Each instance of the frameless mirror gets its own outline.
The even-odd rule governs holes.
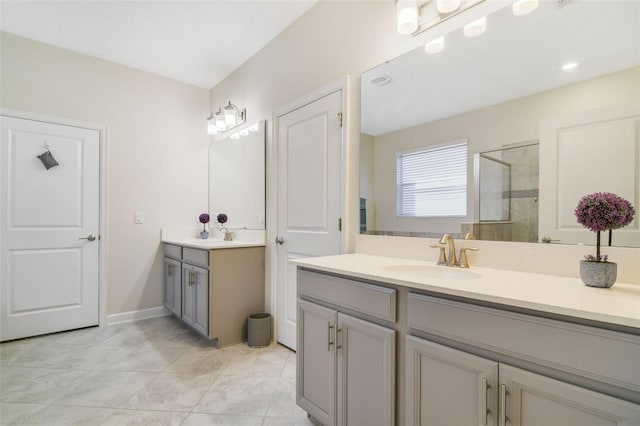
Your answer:
[[[537,217],[528,217],[528,230],[512,228],[509,232],[518,241],[539,241],[544,235],[564,243],[594,244],[594,235],[576,222],[573,212],[580,196],[594,192],[613,192],[627,199],[640,211],[640,3],[625,1],[574,1],[570,2],[541,2],[536,10],[524,16],[515,16],[508,6],[488,16],[486,33],[474,37],[465,37],[461,28],[445,36],[445,49],[436,55],[419,48],[363,73],[361,77],[361,233],[433,237],[448,233],[460,236],[484,222],[513,222],[514,207],[525,200],[539,212]],[[458,217],[407,216],[398,214],[398,154],[441,145],[461,139],[468,140],[466,216]],[[499,203],[491,206],[490,220],[482,217],[474,166],[474,155],[482,153],[506,163],[512,161],[489,155],[524,141],[539,141],[539,188],[514,188],[513,174],[510,183],[496,179],[496,184],[501,186],[490,191]],[[640,246],[638,215],[631,224],[614,232],[614,245]],[[494,160],[492,173],[503,176],[505,172]],[[508,183],[513,199],[502,199]],[[496,234],[495,239],[514,241]]]
[[[209,145],[209,211],[212,217],[212,223],[215,223],[215,217],[222,212],[228,216],[227,228],[265,230],[265,120],[258,122],[255,131],[248,131],[249,127],[232,138],[231,135],[213,142]]]

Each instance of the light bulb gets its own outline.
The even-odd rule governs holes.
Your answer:
[[[207,133],[210,135],[216,135],[218,134],[218,130],[216,126],[216,123],[213,117],[213,115],[211,118],[207,119]]]
[[[465,36],[470,37],[474,37],[480,35],[485,32],[486,28],[486,17],[483,17],[470,23],[464,26],[463,32]]]
[[[240,130],[239,134],[241,135],[239,136],[247,136],[249,134],[249,130],[246,128],[241,130]]]
[[[237,122],[237,116],[235,108],[229,102],[229,105],[224,107],[224,120],[227,127],[230,128],[235,126]]]
[[[535,10],[538,6],[539,0],[517,0],[512,6],[512,11],[514,15],[519,16],[525,15]]]
[[[216,126],[219,131],[225,131],[227,127],[225,121],[224,116],[222,110],[220,110],[214,114],[215,118]]]
[[[397,11],[397,32],[402,35],[407,35],[413,33],[418,28],[418,13],[417,0],[398,0],[396,5]]]
[[[257,132],[259,129],[259,125],[260,124],[256,123],[252,125],[247,129],[252,132]]]
[[[230,134],[230,139],[232,139],[236,140],[240,138],[240,137],[239,133],[235,133],[231,135]]]
[[[460,7],[461,1],[462,0],[437,0],[437,9],[439,13],[444,14],[450,13],[456,10]]]
[[[433,54],[441,52],[444,48],[444,36],[441,36],[425,44],[425,52],[431,54]]]

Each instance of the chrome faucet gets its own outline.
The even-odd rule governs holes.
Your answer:
[[[222,232],[224,232],[224,241],[232,241],[232,232],[227,229],[226,227],[222,226],[220,228],[221,233]]]
[[[447,255],[448,260],[447,265],[450,266],[456,266],[458,263],[458,261],[455,249],[455,245],[453,237],[449,234],[444,234],[439,243],[440,245],[448,244],[448,257]]]

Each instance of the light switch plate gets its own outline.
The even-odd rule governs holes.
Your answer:
[[[144,216],[143,212],[135,212],[134,215],[134,223],[137,224],[143,224],[144,222]]]

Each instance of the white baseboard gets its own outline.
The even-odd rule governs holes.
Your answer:
[[[138,320],[151,318],[170,315],[170,312],[163,306],[156,307],[140,310],[107,315],[107,324],[110,325]]]

